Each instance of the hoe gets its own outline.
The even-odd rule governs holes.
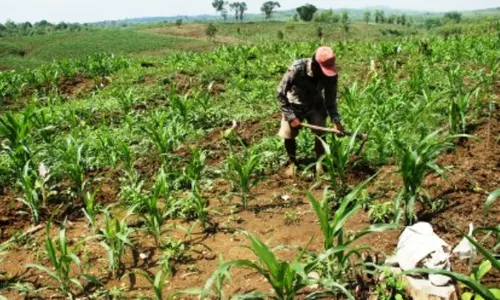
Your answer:
[[[316,130],[322,131],[327,133],[331,133],[335,135],[340,137],[343,136],[351,136],[352,134],[351,132],[347,131],[343,133],[334,128],[327,128],[319,126],[309,124],[305,123],[301,123],[301,126],[304,127]],[[360,140],[361,140],[361,145],[351,159],[351,161],[355,160],[359,155],[364,147],[365,144],[368,139],[368,135],[364,134],[356,133],[356,138]]]

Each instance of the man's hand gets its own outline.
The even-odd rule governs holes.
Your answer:
[[[301,126],[301,123],[299,119],[297,118],[293,119],[290,123],[290,124],[292,128],[296,128]]]
[[[336,122],[335,121],[333,128],[340,132],[343,135],[345,135],[345,130],[343,126],[340,121]]]

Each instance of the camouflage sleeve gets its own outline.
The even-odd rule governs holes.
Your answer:
[[[293,80],[295,76],[296,72],[294,68],[290,67],[278,87],[277,92],[277,98],[279,102],[281,112],[282,112],[286,121],[291,121],[296,118],[295,114],[292,109],[288,100],[287,95],[291,88]]]
[[[331,84],[326,85],[325,90],[325,104],[328,114],[333,122],[340,122],[340,116],[338,112],[337,97],[337,86],[338,78],[336,77]]]

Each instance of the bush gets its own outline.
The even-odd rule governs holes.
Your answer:
[[[179,26],[181,26],[183,22],[183,20],[181,19],[177,19],[176,21],[176,25]]]
[[[319,13],[318,13],[314,19],[315,22],[330,23],[338,23],[340,20],[340,16],[337,14],[331,9],[323,11]]]
[[[207,27],[205,31],[206,35],[211,39],[213,39],[215,36],[217,32],[217,28],[212,24],[210,23]]]
[[[461,13],[457,12],[449,12],[445,14],[444,17],[445,22],[450,21],[457,23],[460,23],[462,17]]]
[[[284,34],[280,29],[277,33],[277,36],[279,40],[283,40],[284,38]]]
[[[318,26],[316,29],[316,33],[317,37],[321,39],[323,36],[323,31],[322,27]]]

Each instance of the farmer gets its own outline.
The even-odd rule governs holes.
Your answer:
[[[326,126],[327,114],[331,119],[335,128],[343,134],[344,131],[337,108],[337,88],[338,74],[335,62],[336,58],[334,51],[328,47],[321,47],[316,50],[314,56],[310,59],[301,59],[296,61],[289,67],[288,71],[283,78],[277,90],[277,96],[282,114],[281,127],[278,134],[284,139],[285,148],[289,158],[289,166],[284,174],[289,177],[295,175],[296,165],[296,138],[299,132],[301,126],[301,122],[305,119],[309,124],[324,127]],[[315,150],[316,158],[319,159],[325,152],[322,144],[320,138],[325,134],[321,131],[313,130],[316,135],[315,144]],[[319,164],[316,171],[319,173],[322,172],[322,168]]]

